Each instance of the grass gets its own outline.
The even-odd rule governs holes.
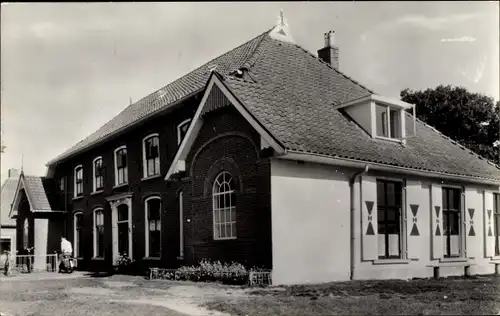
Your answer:
[[[266,289],[260,289],[252,291],[250,296],[236,299],[219,299],[206,304],[207,308],[229,313],[235,315],[297,315],[370,314],[399,315],[403,314],[418,315],[488,315],[497,314],[500,310],[500,278],[492,276],[468,278],[426,279],[407,281],[397,280],[344,282],[302,286],[274,287]]]

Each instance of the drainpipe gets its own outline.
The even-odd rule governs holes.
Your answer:
[[[350,193],[350,208],[351,206],[350,215],[350,222],[351,226],[350,233],[350,273],[350,279],[353,280],[355,267],[355,232],[354,234],[355,228],[355,205],[354,184],[358,176],[362,176],[369,171],[369,165],[365,165],[364,170],[353,174],[349,181]]]

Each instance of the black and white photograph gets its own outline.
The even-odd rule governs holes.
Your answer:
[[[498,1],[323,1],[260,2],[2,2],[0,8],[0,129],[1,203],[0,220],[0,316],[104,316],[165,315],[171,316],[364,315],[500,315],[500,5]]]

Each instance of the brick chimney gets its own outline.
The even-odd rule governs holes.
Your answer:
[[[324,34],[325,46],[322,48],[318,50],[318,57],[325,62],[331,65],[333,68],[338,69],[339,64],[338,55],[339,47],[335,46],[334,37],[334,31],[328,31],[330,32]]]
[[[15,178],[19,177],[20,174],[18,169],[12,168],[8,170],[8,177],[11,178]]]

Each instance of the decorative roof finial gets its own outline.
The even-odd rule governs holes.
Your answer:
[[[280,9],[280,13],[277,24],[276,25],[272,31],[270,32],[270,36],[275,39],[287,42],[294,43],[294,41],[289,31],[288,26],[285,20],[283,12],[283,9]]]

